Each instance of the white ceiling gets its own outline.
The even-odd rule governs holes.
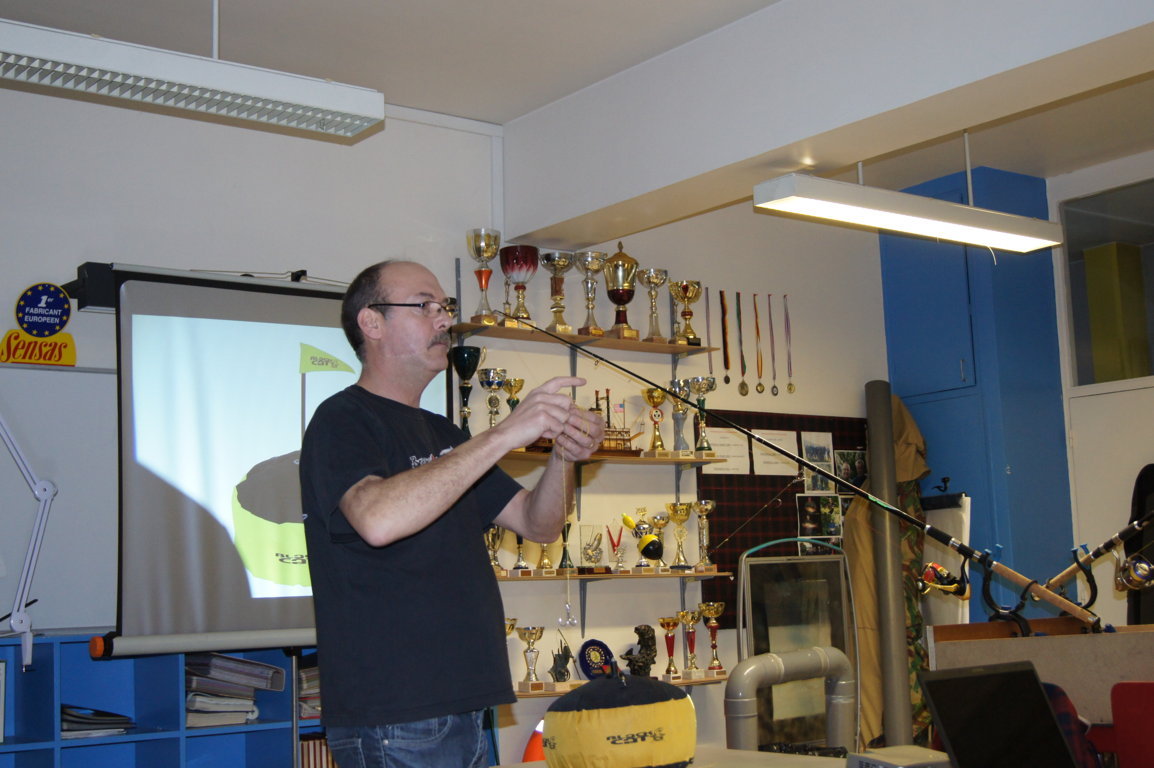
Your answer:
[[[338,0],[219,0],[218,55],[222,59],[373,88],[382,92],[389,104],[502,124],[761,9],[777,0]],[[1154,148],[1154,74],[969,129],[973,163],[1047,178]],[[0,0],[0,17],[205,56],[213,54],[213,0]],[[961,136],[950,136],[880,158],[861,158],[865,183],[898,189],[965,168]],[[853,180],[857,170],[852,167],[833,172],[819,159],[820,173]],[[853,147],[839,147],[838,157],[856,157]]]

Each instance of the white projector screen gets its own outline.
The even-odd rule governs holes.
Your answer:
[[[120,420],[121,547],[117,631],[107,638],[105,655],[311,645],[314,641],[312,603],[299,494],[298,459],[303,429],[320,401],[355,382],[361,368],[339,325],[341,290],[296,283],[212,277],[196,274],[114,272],[117,290]],[[421,406],[441,414],[449,412],[448,373],[433,380]]]

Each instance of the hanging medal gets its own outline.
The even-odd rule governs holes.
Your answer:
[[[738,335],[739,355],[741,380],[738,386],[739,395],[744,396],[748,395],[749,389],[745,379],[747,370],[744,352],[743,339],[742,307],[741,302],[741,292],[736,292],[736,308]]]
[[[762,381],[763,375],[763,360],[761,344],[760,323],[759,307],[757,299],[757,294],[753,294],[753,299],[755,314],[755,327],[756,357],[757,383],[755,389],[760,395],[766,390]]]
[[[792,380],[793,371],[792,366],[792,345],[790,316],[788,304],[788,294],[783,295],[784,315],[784,326],[787,355],[787,392],[791,394],[795,392],[796,388]]]
[[[779,393],[779,389],[776,383],[777,377],[775,338],[772,308],[772,294],[767,295],[768,322],[767,320],[770,343],[772,380],[771,394],[776,397]]]

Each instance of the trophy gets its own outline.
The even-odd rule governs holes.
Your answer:
[[[688,654],[687,661],[684,671],[684,676],[688,679],[699,679],[704,677],[704,673],[697,665],[695,650],[696,642],[696,630],[695,625],[701,620],[701,612],[697,611],[678,611],[677,618],[684,627],[687,650]]]
[[[612,572],[616,573],[620,573],[625,570],[624,561],[624,549],[622,545],[623,533],[623,528],[619,528],[616,538],[614,538],[612,532],[607,525],[606,530],[614,558],[614,563],[612,567]]]
[[[669,566],[663,559],[664,544],[663,541],[663,529],[667,526],[670,521],[670,517],[668,513],[664,511],[658,511],[653,514],[650,519],[652,527],[655,531],[660,550],[656,557],[658,562],[655,564],[659,572],[668,573]]]
[[[490,306],[486,295],[493,270],[486,265],[497,256],[500,247],[501,233],[496,229],[478,228],[467,231],[467,245],[471,256],[480,266],[474,271],[481,293],[481,297],[476,311],[471,319],[472,322],[487,325],[495,325],[498,320]]]
[[[515,618],[511,618],[505,617],[505,633],[507,638],[510,635],[516,627],[517,619]]]
[[[657,308],[657,296],[660,287],[665,284],[668,278],[667,270],[662,269],[649,268],[638,271],[638,278],[648,289],[650,305],[649,326],[648,335],[642,340],[653,343],[667,343],[668,339],[661,334],[659,327],[659,318]]]
[[[534,575],[539,576],[556,576],[556,571],[554,565],[547,551],[548,545],[541,542],[537,565],[534,571]]]
[[[484,537],[487,549],[489,553],[490,564],[497,576],[504,576],[508,575],[507,571],[501,566],[497,554],[501,544],[505,531],[501,526],[492,525],[485,530]]]
[[[646,507],[637,508],[638,517],[636,521],[626,514],[622,515],[624,525],[632,530],[632,535],[638,540],[637,546],[640,557],[634,568],[639,569],[648,569],[654,566],[648,559],[649,557],[660,559],[662,548],[660,538],[653,533],[654,525],[645,519]]]
[[[517,378],[507,377],[502,385],[502,389],[506,392],[507,396],[506,400],[511,414],[520,401],[517,396],[523,387],[525,382],[523,378]]]
[[[698,300],[702,294],[702,288],[699,281],[669,281],[669,290],[675,301],[682,303],[683,307],[680,315],[684,322],[678,331],[674,340],[678,344],[686,344],[694,346],[701,346],[701,340],[692,327],[690,321],[693,315],[690,305]]]
[[[573,334],[573,329],[563,318],[564,306],[564,274],[574,265],[574,259],[569,253],[551,252],[540,254],[540,264],[550,272],[550,294],[552,302],[550,307],[553,317],[552,322],[546,327],[548,331],[559,334]]]
[[[520,639],[526,644],[527,648],[523,653],[527,670],[526,676],[518,685],[518,690],[528,692],[544,690],[544,684],[537,676],[535,667],[540,652],[533,645],[543,637],[544,627],[537,626],[533,627],[518,627],[517,632]]]
[[[609,567],[601,565],[604,550],[602,546],[603,535],[595,525],[582,524],[580,528],[581,548],[581,564],[577,572],[584,574],[601,574],[609,572]]]
[[[642,452],[642,457],[665,458],[670,457],[670,452],[666,450],[661,436],[659,426],[665,416],[660,407],[666,399],[665,391],[656,387],[650,387],[642,391],[643,396],[650,408],[649,417],[653,426],[653,432],[648,450]]]
[[[568,550],[568,541],[572,523],[566,522],[563,527],[562,534],[562,555],[558,567],[561,571],[570,571],[575,567]]]
[[[724,668],[719,659],[717,649],[717,633],[719,625],[716,619],[724,612],[725,602],[701,602],[698,607],[703,617],[707,618],[706,625],[709,632],[712,657],[707,670],[715,676],[721,676],[724,672]]]
[[[716,389],[716,379],[712,376],[695,376],[687,380],[691,392],[697,396],[699,433],[697,443],[695,447],[695,455],[699,458],[712,458],[716,455],[707,437],[706,424],[705,395]]]
[[[622,250],[622,244],[618,242],[618,252],[604,262],[603,268],[608,296],[616,307],[615,322],[606,335],[620,339],[639,340],[639,332],[628,324],[627,306],[635,296],[635,281],[638,262]]]
[[[694,569],[698,571],[716,571],[716,565],[709,559],[709,529],[708,516],[715,510],[715,500],[700,500],[693,503],[698,522],[699,559]]]
[[[578,329],[578,335],[603,336],[605,331],[597,324],[594,313],[596,285],[596,275],[603,270],[606,254],[602,252],[592,251],[574,253],[574,263],[584,276],[583,283],[587,315],[583,326]]]
[[[694,458],[695,455],[693,449],[688,443],[684,435],[684,428],[688,413],[691,407],[689,403],[685,402],[691,394],[687,379],[675,379],[670,382],[670,390],[676,397],[671,399],[673,403],[674,443],[672,456],[676,458]]]
[[[501,248],[499,252],[500,264],[507,281],[511,283],[516,293],[516,304],[511,312],[507,310],[501,324],[510,327],[528,327],[518,321],[531,319],[524,300],[526,285],[537,271],[538,265],[538,250],[535,246],[513,245]]]
[[[677,543],[677,549],[674,561],[671,565],[671,569],[687,570],[692,568],[685,557],[684,548],[684,541],[687,535],[684,524],[688,521],[693,505],[692,503],[673,502],[665,504],[670,519],[675,525],[674,537]]]
[[[507,377],[507,371],[503,368],[484,368],[478,370],[477,374],[480,385],[489,392],[487,400],[489,411],[489,428],[495,427],[499,410],[500,398],[497,393],[502,389]]]
[[[516,542],[517,554],[515,563],[512,569],[517,572],[517,575],[531,575],[531,567],[525,559],[524,554],[524,539],[522,535],[516,534]]]
[[[662,679],[667,682],[680,680],[681,676],[676,666],[674,659],[674,654],[676,635],[676,631],[680,623],[679,617],[662,617],[658,619],[659,626],[666,631],[665,639],[668,658],[667,666]]]
[[[468,419],[471,414],[468,402],[472,387],[471,380],[484,356],[484,348],[468,346],[458,346],[450,349],[449,356],[454,369],[459,379],[458,390],[459,389],[461,429],[467,436],[471,436],[468,424]]]

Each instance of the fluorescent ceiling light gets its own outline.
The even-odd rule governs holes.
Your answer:
[[[354,136],[384,120],[384,96],[369,89],[203,57],[26,24],[0,20],[0,78],[152,104],[346,137]]]
[[[754,205],[764,209],[810,216],[881,229],[1023,253],[1060,244],[1062,240],[1061,226],[1056,223],[943,201],[911,194],[844,182],[817,178],[806,174],[792,173],[758,184],[754,189]]]

